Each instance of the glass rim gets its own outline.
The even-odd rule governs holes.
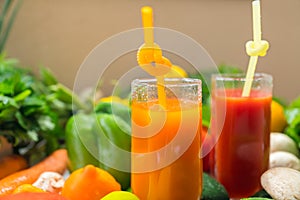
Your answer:
[[[212,80],[221,81],[238,81],[245,82],[247,80],[246,77],[246,73],[225,73],[223,74],[219,73],[217,74],[213,74],[212,76]],[[255,73],[254,76],[253,80],[255,81],[266,80],[270,82],[272,82],[273,78],[272,75],[265,73]]]
[[[165,86],[170,87],[174,87],[179,86],[177,87],[189,86],[193,86],[200,85],[201,87],[202,82],[200,79],[192,78],[165,78],[164,81]],[[152,87],[150,86],[156,87],[157,85],[157,79],[153,78],[143,78],[139,79],[134,79],[131,84],[132,84],[132,86],[136,85],[140,85],[147,86]]]

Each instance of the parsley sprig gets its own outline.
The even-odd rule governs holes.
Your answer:
[[[42,151],[47,155],[64,144],[64,126],[69,117],[78,109],[84,107],[80,100],[69,89],[59,82],[47,68],[40,69],[40,77],[35,76],[29,69],[22,68],[18,66],[18,61],[13,59],[7,59],[4,54],[0,54],[0,136],[4,136],[13,145],[13,149],[19,153],[25,149],[27,153]]]

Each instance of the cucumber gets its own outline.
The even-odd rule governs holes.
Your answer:
[[[250,197],[252,198],[257,197],[255,198],[260,197],[270,199],[272,199],[272,197],[263,189],[259,191],[252,196]]]
[[[206,173],[203,173],[203,180],[202,193],[201,200],[229,200],[229,196],[226,190],[223,185],[222,185],[215,179]]]

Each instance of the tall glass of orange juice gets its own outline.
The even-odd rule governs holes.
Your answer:
[[[267,74],[259,73],[254,75],[250,96],[242,96],[242,92],[245,81],[245,74],[232,74],[214,75],[212,78],[212,121],[211,130],[214,135],[219,135],[215,148],[215,165],[212,170],[215,176],[226,188],[231,198],[238,199],[248,197],[252,195],[261,189],[260,182],[260,178],[264,171],[268,169],[270,145],[270,118],[272,95],[272,76]]]
[[[142,200],[181,200],[185,199],[192,200],[198,200],[201,194],[202,188],[202,161],[199,156],[200,155],[201,131],[202,120],[201,113],[201,81],[196,79],[178,78],[174,79],[165,79],[165,83],[164,87],[165,95],[163,106],[158,99],[157,83],[156,79],[137,79],[132,82],[132,176],[132,191]]]

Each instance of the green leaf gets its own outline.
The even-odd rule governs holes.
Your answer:
[[[5,52],[1,52],[0,57],[0,74],[3,70],[10,69],[6,67],[14,67],[18,64],[18,60],[13,58],[6,58],[6,54]]]
[[[54,91],[56,95],[56,99],[57,98],[66,102],[71,103],[72,101],[72,91],[66,90],[66,88],[62,87],[62,85],[60,84],[56,84],[58,85],[53,85],[49,87],[53,93]]]
[[[28,125],[27,121],[26,123],[26,118],[24,118],[22,114],[20,112],[16,112],[15,116],[18,121],[19,125],[26,130],[29,128]]]
[[[59,83],[58,84],[50,86],[51,91],[55,93],[56,94],[56,98],[66,103],[68,103],[74,105],[77,109],[88,110],[89,106],[90,105],[87,105],[83,104],[79,97],[75,94],[74,94],[72,90],[71,90],[65,86]]]
[[[299,123],[300,123],[300,108],[292,108],[294,107],[285,109],[284,113],[287,121],[289,125],[293,127],[294,126]]]
[[[23,115],[27,117],[31,115],[33,115],[40,110],[41,109],[39,109],[35,106],[25,106],[27,107],[23,107],[22,110]]]
[[[237,67],[231,66],[224,64],[222,64],[218,66],[219,72],[222,74],[232,74],[243,73],[243,69],[242,71],[241,69]]]
[[[210,106],[206,105],[203,105],[202,108],[202,125],[206,127],[209,127],[210,123],[211,111]]]
[[[290,125],[290,127],[291,127],[295,128],[300,127],[300,113],[298,113],[298,114],[295,118]],[[300,132],[297,133],[300,135]]]
[[[4,123],[5,122],[9,122],[14,121],[15,114],[17,110],[17,108],[15,107],[10,107],[5,109],[1,111],[0,112],[0,124]]]
[[[7,94],[12,95],[14,91],[14,85],[10,83],[7,81],[2,81],[0,84],[0,90],[2,94]]]
[[[22,101],[32,93],[31,90],[28,89],[24,91],[17,95],[13,98],[16,102],[21,101]]]
[[[24,90],[31,89],[29,90],[33,89],[31,88],[34,83],[34,78],[33,80],[32,76],[28,75],[27,72],[22,72],[22,75],[19,81],[16,83],[15,88],[15,92],[18,93],[23,92]]]
[[[298,98],[291,102],[289,106],[291,108],[300,108],[300,97],[298,97]]]
[[[284,114],[286,118],[288,125],[285,130],[284,132],[288,135],[297,143],[299,148],[300,148],[300,97],[298,97],[298,98],[291,102],[290,105],[287,106],[284,111]]]
[[[273,96],[272,99],[274,101],[278,103],[284,107],[284,108],[287,107],[288,103],[283,99],[282,98]]]
[[[28,131],[27,132],[27,133],[30,139],[32,139],[34,141],[38,141],[38,136],[37,132],[36,132],[32,130]]]
[[[41,68],[40,73],[42,82],[46,85],[48,86],[57,84],[58,82],[57,80],[52,73],[48,68]]]
[[[42,96],[31,96],[27,98],[26,98],[23,103],[24,108],[26,106],[34,106],[39,107],[44,106],[45,102],[46,103]]]
[[[55,110],[61,111],[59,110],[66,112],[64,111],[70,108],[66,106],[68,105],[66,103],[55,98],[56,99],[53,99],[51,103],[51,107]]]
[[[26,144],[30,142],[31,140],[26,130],[25,132],[23,129],[16,128],[18,129],[14,129],[13,132],[14,147],[15,146],[16,146],[23,143],[24,144]]]
[[[289,136],[298,144],[298,148],[300,148],[300,134],[299,136],[300,130],[300,126],[296,127],[293,128],[288,126],[285,130],[285,133]]]
[[[50,116],[46,115],[43,115],[38,118],[38,123],[42,131],[52,131],[54,130],[56,126],[54,121]]]
[[[19,108],[18,104],[16,102],[13,98],[5,96],[0,95],[0,110],[5,109],[3,108],[7,108],[11,106],[17,108]]]
[[[46,136],[45,139],[46,137],[46,145],[45,152],[46,150],[46,155],[48,155],[55,150],[59,148],[59,144],[57,139],[53,137]]]

